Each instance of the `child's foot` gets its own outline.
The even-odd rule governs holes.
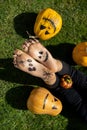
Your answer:
[[[37,39],[33,38],[35,39],[29,39],[29,40],[24,42],[23,46],[22,46],[24,51],[39,62],[44,65],[53,72],[57,72],[61,70],[62,68],[62,63],[58,60],[54,59],[48,50],[41,44],[40,43]]]
[[[27,73],[40,78],[43,80],[44,80],[45,83],[49,85],[51,85],[55,83],[56,79],[56,77],[54,73],[52,72],[47,68],[33,59],[32,57],[22,51],[17,49],[18,50],[15,50],[14,54],[13,58],[14,56],[14,61],[13,62],[15,67],[25,72],[27,72]]]

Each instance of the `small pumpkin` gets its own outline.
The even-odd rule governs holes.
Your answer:
[[[62,19],[60,15],[61,14],[59,14],[54,10],[50,8],[45,8],[47,9],[42,10],[37,16],[34,27],[34,32],[37,37],[43,40],[47,40],[54,36],[61,30],[62,24]]]
[[[78,44],[77,44],[73,50],[72,55],[73,59],[75,62],[75,63],[84,67],[87,67],[87,42],[82,42]]]
[[[66,74],[62,76],[60,80],[60,86],[66,89],[71,88],[73,83],[73,82],[70,76]]]
[[[27,108],[32,112],[36,114],[46,114],[54,116],[58,115],[62,110],[62,104],[60,100],[52,95],[48,90],[42,87],[37,87],[39,88],[34,88],[31,92],[29,97],[27,101]]]

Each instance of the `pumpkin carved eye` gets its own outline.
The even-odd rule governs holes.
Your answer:
[[[52,109],[57,109],[57,107],[55,106],[53,106]]]
[[[54,101],[58,101],[55,97],[54,100]]]
[[[40,26],[40,30],[42,30],[46,28],[46,26],[42,25]]]

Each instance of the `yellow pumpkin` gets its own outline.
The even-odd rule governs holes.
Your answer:
[[[37,16],[34,27],[34,32],[37,37],[43,40],[45,40],[49,39],[54,36],[61,30],[62,24],[62,19],[60,15],[61,14],[59,14],[54,10],[50,8],[45,8],[47,9],[42,10]]]
[[[72,55],[73,59],[77,64],[82,66],[87,67],[87,42],[83,42],[78,44],[77,44],[73,50]]]
[[[54,116],[58,115],[62,110],[62,104],[60,100],[52,95],[47,89],[42,87],[37,87],[39,88],[34,88],[31,92],[29,97],[27,101],[27,108],[32,112],[36,114],[46,114]]]

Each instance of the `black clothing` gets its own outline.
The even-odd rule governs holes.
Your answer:
[[[86,104],[87,102],[84,101],[82,97],[79,92],[85,90],[86,93],[87,91],[87,76],[83,73],[78,70],[75,69],[63,61],[62,60],[63,67],[61,71],[56,73],[56,75],[57,79],[55,84],[51,86],[50,86],[55,93],[60,93],[64,101],[65,99],[68,103],[69,104],[73,107],[82,118],[86,121],[87,121],[87,108]],[[63,75],[66,74],[70,75],[73,81],[73,83],[72,88],[66,89],[62,87],[59,85],[59,81],[61,76]],[[86,101],[87,101],[87,99],[85,99]]]

